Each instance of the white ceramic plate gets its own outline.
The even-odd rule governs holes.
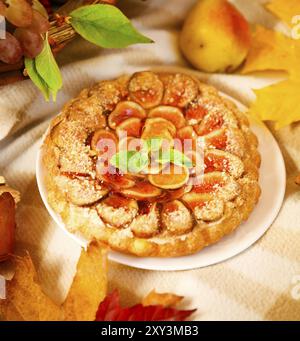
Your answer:
[[[137,268],[166,271],[185,270],[203,267],[221,262],[238,254],[245,250],[258,240],[267,230],[275,219],[279,212],[284,198],[286,183],[286,175],[284,161],[280,150],[275,139],[266,126],[252,122],[251,127],[254,132],[257,136],[259,141],[259,151],[262,158],[262,162],[260,170],[260,184],[262,192],[259,202],[252,213],[248,220],[245,222],[231,234],[225,237],[217,243],[204,249],[196,254],[181,257],[165,258],[141,258],[112,251],[109,254],[110,260]],[[66,229],[63,222],[60,217],[50,206],[47,200],[47,192],[43,180],[45,170],[41,161],[42,157],[40,150],[37,157],[36,172],[38,187],[43,201],[50,214],[57,224],[61,228],[81,245],[85,247],[87,242],[79,236],[69,233]],[[237,104],[240,110],[245,111],[246,109],[243,105],[225,94],[220,94],[225,97],[229,98]]]

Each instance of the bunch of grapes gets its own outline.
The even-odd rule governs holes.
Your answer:
[[[24,56],[30,58],[36,57],[41,51],[43,47],[43,35],[49,30],[49,23],[46,11],[38,1],[30,0],[0,0],[0,15],[6,19],[6,26],[5,39],[0,39],[0,61],[1,61],[7,64],[14,64],[20,62]]]

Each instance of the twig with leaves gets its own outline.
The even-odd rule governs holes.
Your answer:
[[[72,28],[85,39],[100,47],[107,48],[123,48],[130,45],[140,43],[148,43],[152,42],[151,40],[140,33],[134,28],[128,18],[118,9],[110,5],[100,4],[94,4],[76,9],[70,13],[70,15],[64,18],[64,22],[71,25]],[[29,76],[36,85],[43,93],[47,101],[51,94],[55,101],[58,90],[62,87],[62,80],[60,72],[52,53],[46,34],[43,51],[34,59],[25,58],[25,66]]]
[[[30,77],[33,82],[41,91],[47,101],[52,97],[55,101],[57,92],[62,88],[62,79],[60,71],[53,54],[58,51],[74,38],[77,33],[90,42],[102,48],[123,48],[133,44],[144,43],[150,43],[153,41],[140,33],[132,26],[130,21],[117,7],[97,1],[92,4],[83,6],[76,8],[69,13],[56,14],[49,23],[46,17],[45,10],[37,0],[34,1],[35,8],[28,7],[28,3],[24,0],[24,13],[31,14],[31,21],[24,15],[16,18],[11,15],[11,8],[10,1],[8,7],[0,0],[0,8],[6,19],[16,23],[17,28],[13,34],[7,32],[7,37],[0,44],[0,60],[6,63],[12,65],[12,70],[15,69],[14,65],[20,66],[22,54],[25,56],[24,61],[25,67],[24,74]],[[35,42],[39,49],[34,51],[31,48],[33,44],[27,44]]]

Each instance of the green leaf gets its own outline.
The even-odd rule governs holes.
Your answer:
[[[182,165],[184,165],[189,168],[193,167],[193,163],[192,162],[189,158],[179,151],[175,149],[171,149],[171,150],[161,152],[157,161],[158,162],[162,164],[171,163],[181,166]]]
[[[108,48],[122,48],[132,44],[143,43],[151,43],[152,40],[139,33],[132,25],[129,19],[117,8],[110,5],[96,4],[94,5],[84,6],[74,10],[70,14],[70,22],[76,32],[80,34],[85,39],[101,47]]]
[[[148,165],[149,161],[148,158],[148,154],[143,152],[129,151],[125,151],[125,150],[117,153],[111,158],[110,163],[112,165],[116,168],[120,169],[123,172],[127,172],[138,173],[145,169]]]
[[[151,138],[146,140],[149,151],[153,152],[157,151],[161,148],[163,141],[163,139],[158,137],[154,137],[156,138]]]
[[[49,89],[52,94],[54,100],[56,99],[56,95],[58,91],[62,86],[62,77],[59,69],[54,57],[46,35],[43,49],[39,55],[35,59],[35,64],[37,72],[47,85]]]
[[[126,172],[128,171],[128,164],[129,160],[133,155],[137,153],[136,151],[127,151],[123,150],[125,151],[121,151],[112,156],[111,161],[110,159],[110,164],[116,168],[120,169],[121,171]]]
[[[148,145],[146,141],[147,140],[139,139],[138,141],[138,145],[137,143],[136,145],[137,141],[132,141],[133,144],[132,145],[130,140],[130,143],[129,141],[128,148],[132,149],[136,148],[136,152],[137,151],[145,153],[148,153],[149,151]],[[139,148],[139,149],[137,148],[138,146]]]
[[[149,161],[148,155],[149,154],[138,152],[129,158],[128,167],[129,171],[133,173],[138,173],[145,169],[148,165]]]
[[[48,100],[49,102],[50,93],[49,89],[47,85],[37,71],[34,59],[25,58],[25,67],[28,74],[28,75],[34,84],[40,89],[44,96],[47,102]]]
[[[164,151],[160,151],[157,155],[157,159],[156,161],[162,164],[171,163],[171,148],[170,150]]]
[[[171,161],[173,164],[180,165],[184,165],[189,168],[193,167],[193,164],[191,160],[185,155],[179,151],[175,149],[173,149],[171,153]]]

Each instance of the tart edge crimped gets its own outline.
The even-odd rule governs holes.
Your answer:
[[[251,213],[260,196],[260,189],[258,183],[258,170],[260,163],[260,158],[257,148],[257,137],[249,130],[247,117],[236,108],[235,104],[220,97],[215,89],[208,85],[201,83],[197,80],[201,91],[205,92],[207,96],[220,100],[233,112],[238,122],[240,130],[245,138],[247,147],[246,157],[242,160],[245,167],[245,174],[242,179],[239,179],[242,190],[240,196],[245,199],[243,204],[238,207],[232,208],[233,203],[239,199],[226,203],[225,212],[225,216],[219,221],[208,223],[203,222],[194,226],[193,231],[179,237],[175,237],[171,236],[163,242],[154,242],[156,237],[152,238],[153,240],[134,237],[126,228],[122,230],[116,230],[106,226],[97,215],[96,210],[93,206],[81,207],[73,205],[66,200],[65,194],[61,192],[59,188],[53,179],[53,176],[59,175],[58,161],[60,149],[53,142],[49,133],[46,137],[43,148],[43,161],[48,170],[48,175],[45,180],[48,191],[48,201],[55,211],[61,215],[66,225],[67,229],[73,232],[78,232],[89,239],[95,238],[100,239],[115,250],[139,256],[169,257],[186,255],[199,251],[205,247],[218,241],[224,236],[228,234],[238,227],[240,223],[247,219]],[[62,121],[68,119],[68,111],[71,106],[83,96],[87,97],[89,90],[85,88],[77,98],[66,104],[61,114],[54,119],[50,128],[50,133],[54,127]],[[126,80],[123,76],[122,81]]]

